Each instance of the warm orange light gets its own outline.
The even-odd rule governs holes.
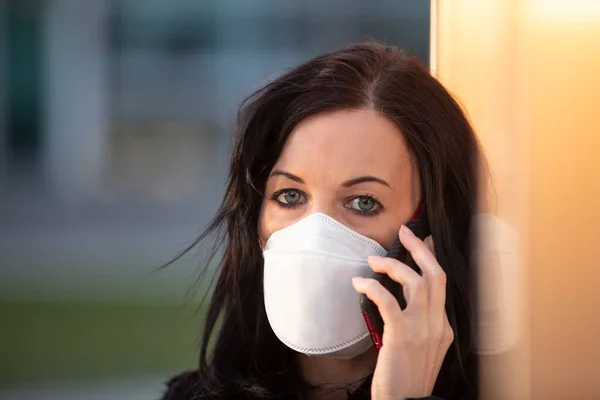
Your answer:
[[[542,19],[558,21],[562,23],[571,21],[586,20],[597,20],[600,16],[600,1],[596,0],[529,0],[522,2],[527,9],[527,13],[531,16]]]
[[[597,230],[600,225],[600,135],[600,73],[600,0],[433,0],[435,15],[432,39],[432,55],[434,72],[465,106],[489,158],[498,195],[498,214],[519,229],[521,247],[524,251],[520,263],[522,283],[526,288],[522,302],[523,314],[519,347],[505,357],[489,362],[492,372],[484,382],[485,398],[543,399],[548,398],[595,398],[600,390],[600,381],[597,377],[600,369],[600,302],[598,262],[600,255]]]

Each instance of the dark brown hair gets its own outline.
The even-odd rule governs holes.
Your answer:
[[[476,391],[476,364],[474,354],[474,282],[469,228],[476,209],[479,148],[474,132],[458,104],[422,63],[398,49],[374,43],[363,43],[317,57],[285,73],[250,96],[240,109],[226,192],[216,217],[196,243],[203,240],[210,234],[218,234],[223,254],[206,318],[199,367],[203,390],[209,397],[233,398],[240,395],[246,398],[304,398],[306,391],[295,362],[294,353],[276,338],[267,320],[263,302],[263,260],[258,238],[257,224],[267,178],[294,126],[309,115],[340,109],[373,108],[394,121],[403,133],[417,165],[438,259],[447,274],[447,314],[455,334],[455,340],[445,359],[433,393],[449,399],[469,388]],[[208,345],[212,337],[215,347]]]

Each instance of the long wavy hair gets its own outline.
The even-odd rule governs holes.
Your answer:
[[[393,121],[404,135],[419,172],[423,199],[426,203],[437,258],[447,274],[447,314],[455,335],[455,340],[444,361],[434,389],[434,395],[451,398],[456,391],[477,390],[474,319],[475,315],[474,269],[471,261],[473,248],[469,230],[477,205],[477,186],[480,156],[478,141],[460,106],[422,63],[399,49],[375,43],[362,43],[314,58],[288,71],[248,97],[240,108],[226,189],[222,203],[213,221],[195,243],[200,243],[210,236],[217,238],[222,258],[214,281],[212,297],[207,311],[199,364],[202,392],[209,398],[307,398],[308,392],[295,361],[295,353],[277,339],[268,322],[263,301],[263,262],[257,227],[266,181],[290,133],[297,123],[310,115],[334,110],[372,108]]]

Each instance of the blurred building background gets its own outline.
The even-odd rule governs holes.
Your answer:
[[[0,0],[0,344],[0,399],[140,399],[157,398],[163,381],[171,374],[196,365],[196,340],[201,329],[198,302],[206,287],[192,291],[202,256],[201,248],[165,270],[156,269],[193,241],[218,207],[223,187],[236,107],[245,96],[278,73],[324,51],[369,38],[404,47],[429,63],[430,2],[413,0]]]

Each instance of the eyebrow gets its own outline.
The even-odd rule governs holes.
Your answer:
[[[388,187],[392,187],[389,183],[382,179],[377,177],[371,176],[363,176],[355,178],[354,178],[347,181],[342,184],[343,187],[350,187],[361,183],[370,182],[374,182],[379,183]]]
[[[341,185],[347,188],[359,184],[369,182],[374,182],[379,183],[388,187],[392,187],[389,183],[382,179],[374,176],[363,176],[355,178],[346,181]],[[276,170],[271,173],[271,176],[282,176],[299,183],[304,184],[304,180],[298,176],[286,171],[280,170]]]
[[[305,183],[303,179],[289,172],[280,170],[275,170],[269,175],[272,176],[282,176],[299,183],[303,184]]]

